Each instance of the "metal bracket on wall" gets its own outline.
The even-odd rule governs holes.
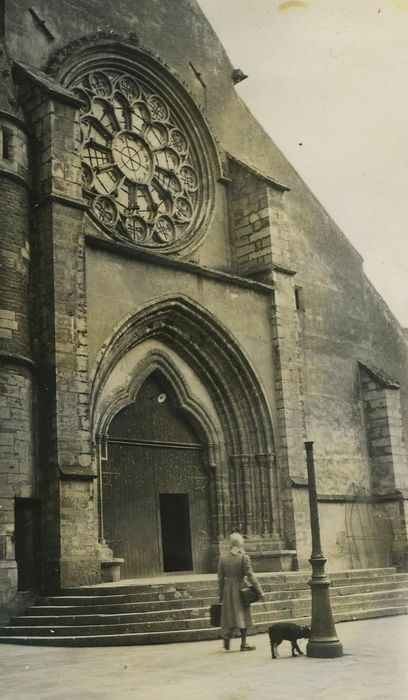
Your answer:
[[[189,64],[195,76],[200,83],[204,90],[206,89],[206,85],[202,77],[202,73],[196,69],[196,68],[192,62],[190,60]]]
[[[37,12],[35,8],[29,7],[29,11],[38,27],[39,27],[50,41],[54,41],[55,37],[47,26],[46,24],[46,20],[41,18]]]

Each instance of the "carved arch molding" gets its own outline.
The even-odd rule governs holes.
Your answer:
[[[216,536],[226,537],[234,528],[249,535],[263,535],[278,534],[280,530],[279,501],[272,421],[264,392],[254,370],[237,341],[217,319],[190,299],[183,297],[170,297],[148,305],[124,320],[105,343],[98,357],[92,383],[92,421],[95,438],[100,438],[113,416],[112,406],[105,406],[102,399],[104,387],[117,364],[134,348],[147,340],[156,340],[176,353],[191,369],[206,388],[216,412],[216,421],[221,427],[221,435],[204,411],[199,412],[192,398],[188,397],[181,378],[163,358],[154,358],[152,371],[158,367],[176,389],[180,402],[201,425],[209,440],[219,439],[219,444],[208,445],[216,480],[215,489],[217,501]],[[115,398],[117,411],[123,406],[123,395]],[[141,379],[135,378],[135,383],[140,384]],[[131,396],[136,392],[130,389]]]
[[[148,53],[118,42],[98,43],[73,51],[58,69],[56,78],[80,98],[81,150],[83,192],[91,216],[108,236],[144,248],[167,254],[187,254],[198,245],[206,232],[214,206],[215,179],[219,174],[218,156],[211,136],[202,115],[185,88],[173,75]]]

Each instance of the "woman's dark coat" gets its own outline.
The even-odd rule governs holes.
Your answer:
[[[233,629],[245,629],[251,627],[251,620],[250,607],[244,607],[241,600],[240,591],[246,584],[246,580],[254,586],[261,597],[263,592],[252,570],[250,557],[241,551],[236,552],[232,551],[220,557],[218,568],[219,594],[222,601],[221,621],[221,625],[223,637],[229,637]]]

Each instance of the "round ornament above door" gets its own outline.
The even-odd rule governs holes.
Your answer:
[[[214,193],[214,177],[198,109],[191,110],[188,105],[189,97],[177,95],[162,76],[157,79],[152,70],[139,70],[128,62],[126,66],[120,66],[120,61],[112,61],[112,65],[107,64],[81,71],[70,83],[69,87],[82,101],[80,116],[82,138],[81,151],[84,196],[89,205],[91,215],[109,236],[156,252],[182,254],[196,247],[205,233],[213,207]]]

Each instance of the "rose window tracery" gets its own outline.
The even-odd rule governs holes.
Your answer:
[[[164,96],[140,79],[117,69],[113,70],[95,70],[77,80],[71,88],[81,100],[82,162],[84,195],[89,203],[93,215],[109,234],[148,248],[159,248],[166,252],[172,252],[186,245],[197,236],[197,231],[205,216],[203,212],[209,200],[198,149],[179,116]]]

